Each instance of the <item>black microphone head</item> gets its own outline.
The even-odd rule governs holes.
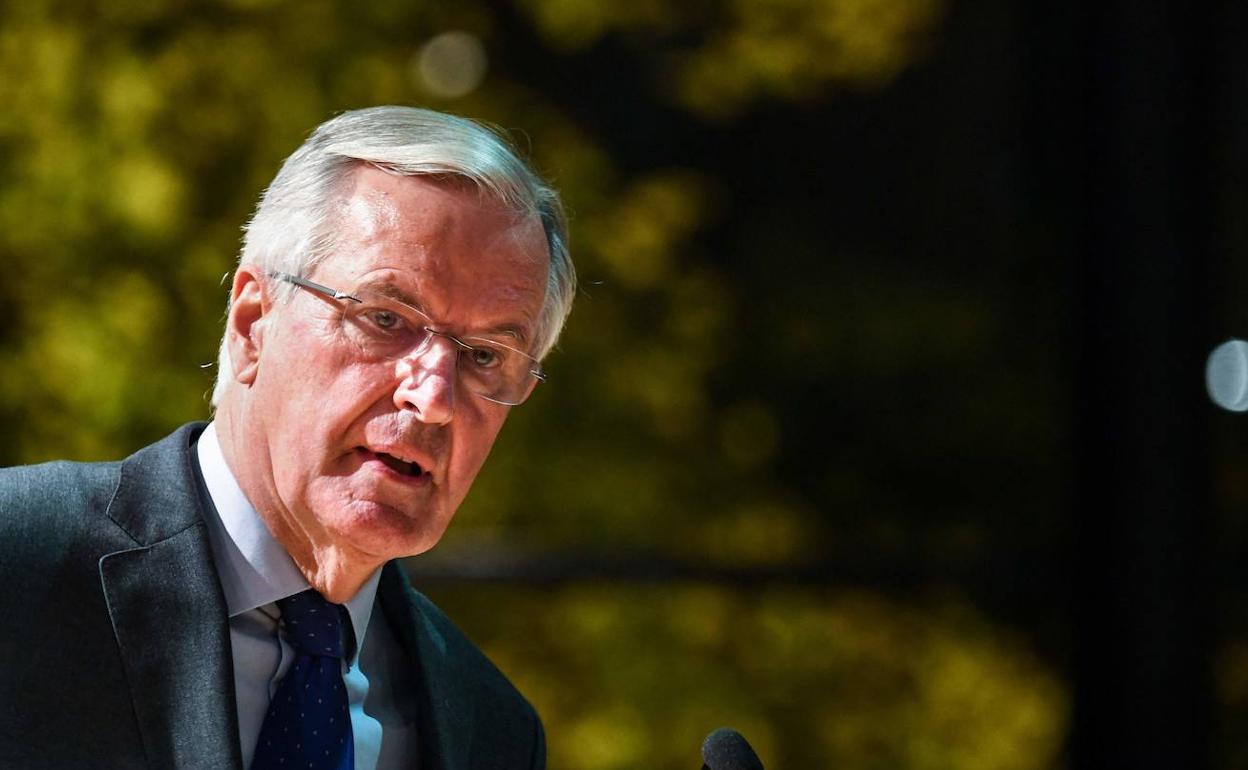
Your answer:
[[[742,735],[732,728],[722,727],[710,732],[702,746],[702,754],[705,770],[764,770],[763,765],[756,754]]]

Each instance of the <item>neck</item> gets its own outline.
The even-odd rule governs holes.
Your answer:
[[[346,545],[334,541],[324,530],[307,526],[304,522],[315,523],[314,516],[296,517],[283,502],[277,492],[266,444],[258,421],[246,417],[237,399],[225,398],[214,417],[214,424],[225,462],[245,495],[271,534],[285,549],[310,585],[330,602],[342,604],[354,597],[384,561],[360,553]]]
[[[359,568],[358,564],[346,558],[339,550],[332,547],[313,551],[309,554],[298,555],[287,545],[283,543],[300,571],[308,581],[309,585],[316,590],[327,600],[336,604],[343,604],[355,597],[363,586],[371,577],[379,565],[364,569]]]

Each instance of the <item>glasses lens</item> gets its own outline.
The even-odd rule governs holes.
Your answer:
[[[515,406],[526,399],[539,379],[537,362],[524,352],[493,339],[478,337],[458,338],[431,330],[432,320],[418,309],[384,296],[365,291],[356,291],[351,296],[359,301],[343,300],[342,326],[346,337],[355,345],[366,360],[394,359],[423,353],[435,336],[456,347],[458,376],[466,389],[489,400]]]
[[[484,338],[470,337],[457,341],[461,347],[458,359],[458,370],[460,379],[469,390],[491,400],[506,404],[518,404],[524,401],[531,392],[538,379],[534,373],[537,369],[537,363],[525,353],[496,341]]]
[[[430,320],[416,309],[383,296],[364,292],[357,292],[350,295],[360,301],[349,299],[343,300],[343,328],[346,335],[368,359],[392,359],[423,349],[428,340]]]

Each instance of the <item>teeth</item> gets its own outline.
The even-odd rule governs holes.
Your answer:
[[[382,462],[395,471],[408,475],[417,476],[422,473],[421,467],[416,463],[403,460],[401,458],[383,452],[379,452],[375,454]]]

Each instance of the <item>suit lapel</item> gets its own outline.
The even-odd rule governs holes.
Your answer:
[[[472,705],[466,698],[459,671],[459,661],[449,655],[445,641],[432,623],[420,611],[417,605],[418,598],[398,563],[393,561],[385,565],[378,590],[383,610],[392,629],[411,659],[418,705],[419,752],[422,770],[464,770],[471,750],[473,715]]]
[[[195,426],[187,426],[167,439],[132,456],[122,465],[121,478],[108,515],[136,541],[138,547],[105,555],[99,563],[100,577],[150,766],[164,768],[241,768],[227,611],[216,573],[190,465],[189,448]]]

